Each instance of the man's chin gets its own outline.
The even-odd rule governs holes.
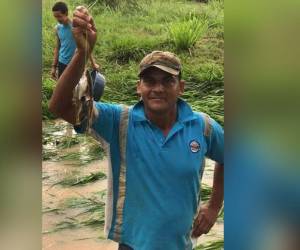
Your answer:
[[[150,110],[154,113],[161,114],[165,114],[167,110],[167,107],[160,105],[149,105],[149,110]]]

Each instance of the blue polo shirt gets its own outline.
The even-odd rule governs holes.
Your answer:
[[[142,101],[129,109],[127,124],[123,124],[125,120],[121,117],[124,112],[124,106],[100,103],[94,103],[99,115],[92,125],[92,132],[95,137],[104,139],[108,146],[111,176],[109,180],[111,187],[110,193],[111,215],[106,223],[108,238],[128,245],[135,250],[192,250],[192,245],[190,237],[194,217],[199,204],[200,178],[204,158],[208,157],[222,164],[224,143],[223,130],[216,121],[210,118],[211,131],[209,136],[204,136],[205,122],[202,114],[193,111],[187,103],[179,98],[177,120],[166,138],[160,129],[146,118]],[[127,130],[122,134],[119,129],[123,126]],[[119,139],[124,136],[126,140]]]

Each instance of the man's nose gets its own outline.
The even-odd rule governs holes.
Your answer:
[[[163,91],[164,90],[164,86],[162,82],[160,81],[156,81],[156,82],[152,90],[155,91]]]

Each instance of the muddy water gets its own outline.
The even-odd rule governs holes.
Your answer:
[[[56,229],[56,225],[64,221],[69,221],[69,218],[75,217],[78,213],[82,212],[82,208],[64,208],[63,204],[69,199],[76,198],[91,197],[92,194],[106,189],[106,181],[104,180],[95,182],[80,186],[71,186],[53,185],[62,179],[69,176],[76,171],[76,174],[83,176],[94,172],[101,171],[105,172],[106,159],[91,163],[84,167],[75,167],[65,162],[55,162],[47,161],[43,162],[43,216],[43,250],[61,250],[78,249],[82,250],[86,249],[93,250],[100,249],[113,250],[117,249],[117,244],[103,239],[103,232],[101,228],[97,227],[93,228],[86,226],[81,226],[77,228],[66,229],[50,232]]]
[[[64,222],[71,222],[75,219],[77,220],[77,215],[82,213],[87,207],[78,206],[67,207],[65,202],[71,199],[94,199],[100,197],[99,192],[105,190],[107,185],[106,180],[100,180],[83,185],[77,186],[64,186],[57,183],[63,179],[76,176],[80,177],[101,171],[106,174],[107,159],[103,158],[92,162],[83,166],[72,164],[72,161],[65,161],[48,159],[42,163],[43,171],[43,202],[42,206],[43,212],[43,223],[42,227],[43,233],[43,250],[86,250],[118,250],[117,244],[109,240],[104,239],[103,230],[103,225],[89,226],[79,224],[73,227],[67,227],[63,229],[59,229],[58,224]],[[66,126],[66,124],[60,121],[52,123],[44,123],[43,127],[50,128],[56,141],[58,136],[74,136],[74,131]],[[201,244],[223,238],[223,221],[218,221],[208,235],[199,238],[197,243]],[[211,187],[213,178],[213,163],[208,160],[203,177],[203,182]],[[66,153],[83,151],[80,143],[71,147],[59,151]],[[44,145],[44,149],[54,150],[53,140],[48,140],[50,143]]]

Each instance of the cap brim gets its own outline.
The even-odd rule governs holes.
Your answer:
[[[152,67],[155,67],[160,69],[164,71],[173,75],[178,76],[180,72],[179,70],[176,70],[172,68],[166,66],[160,65],[149,65],[149,66],[145,68],[141,71],[140,72],[138,75],[140,76],[144,71]]]

